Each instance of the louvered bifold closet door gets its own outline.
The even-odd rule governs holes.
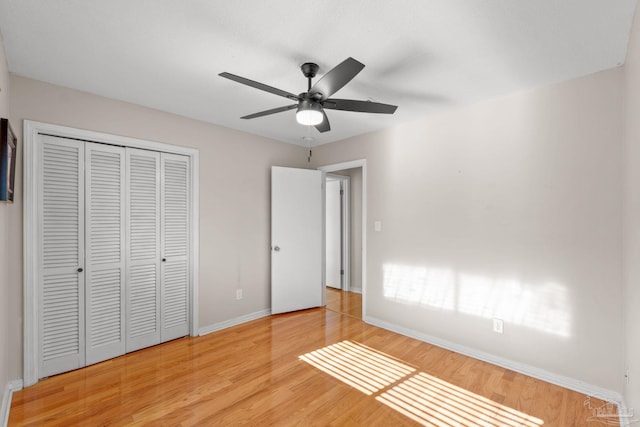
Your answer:
[[[127,351],[129,352],[160,343],[160,183],[160,153],[150,151],[126,148],[128,190],[127,195],[127,235],[128,257],[127,280]]]
[[[85,160],[86,193],[85,218],[86,248],[86,364],[88,365],[112,358],[125,353],[125,286],[125,173],[124,148],[94,143],[86,143]]]
[[[162,261],[161,305],[162,321],[161,338],[163,342],[184,336],[189,334],[189,302],[190,282],[189,243],[190,227],[189,216],[190,210],[189,157],[162,153],[161,160],[162,182],[161,188],[162,212],[161,218],[162,248]]]
[[[38,179],[38,213],[41,243],[40,247],[38,277],[39,297],[39,356],[40,364],[39,377],[44,377],[84,366],[85,362],[85,305],[83,265],[84,266],[84,147],[82,142],[39,134],[37,142],[38,163],[40,167]]]

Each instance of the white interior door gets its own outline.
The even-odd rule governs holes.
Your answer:
[[[41,167],[38,180],[38,226],[41,231],[39,254],[38,284],[39,288],[39,375],[43,377],[85,366],[85,326],[84,221],[84,142],[43,135],[39,138],[38,152]]]
[[[324,225],[324,177],[321,171],[278,167],[272,167],[271,206],[272,248],[271,255],[271,309],[274,314],[321,306],[323,302],[323,295],[325,244]]]
[[[86,166],[86,202],[85,206],[86,244],[85,267],[86,317],[86,364],[88,365],[112,358],[125,353],[125,165],[124,148],[100,144],[85,143]]]
[[[161,153],[161,233],[162,250],[161,277],[161,341],[166,342],[189,334],[189,285],[190,281],[189,272],[190,225],[189,220],[190,212],[189,157],[180,155]]]
[[[326,262],[325,285],[333,288],[342,289],[342,277],[341,273],[342,267],[342,235],[341,220],[342,216],[341,201],[341,181],[327,177],[326,186]]]
[[[127,327],[126,350],[129,352],[160,343],[160,275],[161,251],[160,240],[160,153],[154,151],[126,148],[126,157],[128,183],[127,200],[127,233],[128,245],[127,288],[127,310],[126,323]]]

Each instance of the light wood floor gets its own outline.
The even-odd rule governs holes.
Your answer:
[[[401,426],[405,425],[464,426],[597,426],[602,424],[586,422],[593,413],[584,403],[586,396],[541,381],[368,325],[356,318],[320,308],[305,311],[268,317],[201,337],[181,339],[48,379],[14,394],[9,421],[9,426],[115,426],[119,425],[200,426],[228,425],[283,426]],[[592,408],[603,403],[593,400]]]
[[[354,292],[347,292],[337,289],[329,287],[326,287],[326,308],[333,311],[352,316],[359,319],[362,319],[362,295]]]

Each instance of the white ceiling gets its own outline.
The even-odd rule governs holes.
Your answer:
[[[118,99],[295,144],[306,145],[303,136],[314,137],[313,145],[336,141],[451,108],[596,72],[623,64],[636,0],[244,0],[222,1],[200,0],[0,0],[0,26],[11,73]],[[394,116],[327,110],[332,130],[323,134],[295,123],[295,110],[251,120],[238,119],[247,114],[290,104],[289,100],[218,77],[223,70],[295,93],[305,92],[307,83],[298,66],[307,60],[320,64],[319,76],[350,56],[367,65],[364,70],[334,97],[368,100],[399,105]]]

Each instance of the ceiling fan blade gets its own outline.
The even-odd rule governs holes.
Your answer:
[[[350,57],[336,66],[325,74],[309,91],[309,95],[315,99],[324,100],[331,96],[355,77],[365,66],[365,65]]]
[[[251,119],[264,116],[282,112],[290,110],[298,107],[297,103],[289,106],[280,107],[256,113],[242,117],[240,118],[243,119]]]
[[[347,111],[373,113],[392,114],[397,110],[397,106],[369,101],[352,100],[346,99],[337,99],[331,98],[323,101],[323,108],[330,109]]]
[[[219,74],[219,76],[235,81],[239,83],[247,85],[255,88],[261,90],[296,101],[300,99],[298,96],[289,92],[276,88],[242,77],[230,73],[224,72]]]
[[[323,121],[319,124],[315,126],[318,131],[322,133],[326,132],[331,130],[330,124],[327,116],[324,111],[322,111],[323,117],[324,115]]]

